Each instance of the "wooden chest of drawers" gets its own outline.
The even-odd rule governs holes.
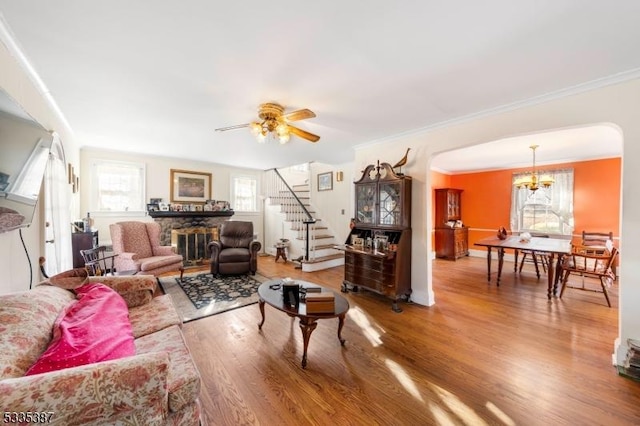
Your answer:
[[[345,252],[345,280],[350,282],[353,285],[362,286],[371,289],[388,297],[395,298],[395,253],[389,256],[381,257],[354,252]]]
[[[466,227],[452,228],[449,227],[445,228],[435,228],[435,241],[436,257],[440,258],[444,258],[452,260],[468,255],[468,228]]]
[[[397,311],[401,311],[397,302],[401,300],[408,300],[411,293],[411,229],[390,233],[399,238],[393,238],[397,243],[394,251],[379,252],[371,248],[358,248],[346,245],[345,250],[345,259],[343,291],[347,291],[350,286],[354,290],[360,287],[379,293],[393,300],[392,308]],[[354,232],[358,232],[357,228]]]

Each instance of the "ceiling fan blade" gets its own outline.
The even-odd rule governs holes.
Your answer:
[[[221,131],[219,132],[230,130],[249,127],[250,123],[245,123],[247,124],[243,124],[231,126],[220,128],[215,129],[215,131]]]
[[[285,114],[282,115],[282,118],[287,121],[296,121],[311,118],[316,117],[316,114],[312,111],[308,109],[303,109],[295,111]]]
[[[295,135],[304,139],[308,140],[312,142],[317,142],[320,138],[319,136],[293,126],[289,125],[288,127],[290,132]]]

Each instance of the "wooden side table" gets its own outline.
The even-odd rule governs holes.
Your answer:
[[[282,242],[274,244],[274,245],[276,249],[276,255],[275,262],[276,262],[281,258],[283,259],[285,263],[287,262],[287,258],[286,249],[288,245],[287,243]]]

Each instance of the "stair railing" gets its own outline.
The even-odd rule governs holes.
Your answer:
[[[299,239],[303,239],[305,250],[304,259],[308,261],[310,258],[311,249],[315,247],[315,232],[312,232],[317,220],[313,217],[304,204],[282,176],[276,168],[267,171],[272,171],[271,178],[267,178],[266,191],[267,196],[275,203],[280,204],[282,211],[292,223]]]

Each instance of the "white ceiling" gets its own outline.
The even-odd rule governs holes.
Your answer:
[[[573,0],[403,1],[281,1],[266,3],[259,1],[161,0],[111,1],[60,0],[0,0],[0,12],[11,32],[66,117],[81,145],[206,161],[262,169],[313,161],[334,164],[352,161],[354,146],[558,92],[562,89],[640,70],[640,1],[632,0],[610,2]],[[290,111],[306,107],[316,112],[316,118],[299,122],[299,127],[322,136],[316,145],[295,137],[286,145],[258,145],[246,128],[220,133],[213,129],[254,120],[258,104],[270,101],[280,102]],[[607,129],[597,129],[595,136],[580,132],[597,146],[587,149],[584,140],[572,158],[581,152],[598,157],[597,147],[610,149],[598,135],[610,135]],[[487,149],[468,157],[464,165],[444,162],[444,155],[433,164],[443,170],[459,171]],[[564,145],[565,138],[547,142],[538,137],[539,155]],[[524,141],[513,162],[530,161],[529,143]]]
[[[431,169],[447,173],[461,173],[473,171],[491,170],[522,167],[531,168],[533,160],[533,154],[531,146],[538,145],[535,154],[536,165],[552,164],[565,162],[582,161],[604,158],[620,157],[622,150],[622,135],[619,129],[611,125],[606,124],[573,128],[509,138],[442,153],[434,157],[431,163]]]

